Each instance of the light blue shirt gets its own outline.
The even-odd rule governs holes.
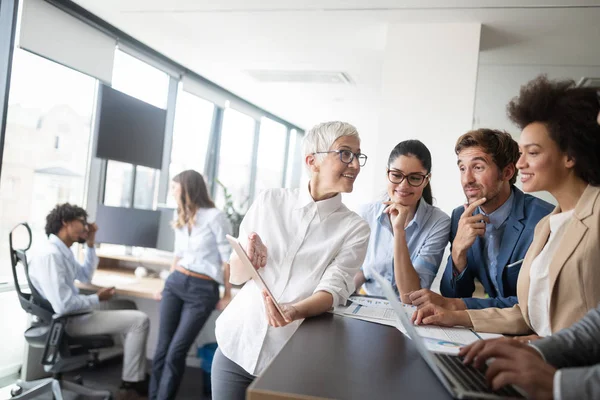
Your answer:
[[[196,213],[194,225],[190,232],[187,226],[175,229],[175,256],[180,258],[178,265],[191,271],[209,276],[220,284],[223,284],[223,263],[228,262],[232,249],[225,236],[227,234],[231,234],[231,226],[225,214],[216,208],[200,208]]]
[[[511,190],[511,194],[506,202],[492,213],[487,214],[480,208],[478,208],[478,212],[489,217],[491,223],[486,223],[486,229],[483,240],[485,251],[483,252],[485,256],[485,260],[490,278],[495,288],[497,293],[500,293],[497,282],[497,263],[500,247],[508,218],[512,209],[514,198],[513,192]]]
[[[90,308],[99,302],[97,294],[85,295],[79,294],[79,290],[75,285],[75,280],[85,283],[90,282],[98,263],[98,258],[94,249],[84,245],[86,252],[84,264],[77,262],[73,253],[60,238],[51,234],[47,242],[40,248],[34,251],[29,263],[29,274],[32,284],[45,299],[49,301],[53,308],[55,313],[62,314]]]
[[[420,279],[421,288],[430,288],[436,275],[449,239],[450,227],[450,217],[437,207],[428,204],[421,198],[416,212],[413,218],[405,228],[407,245],[410,253],[410,259]],[[376,271],[390,282],[398,294],[398,290],[394,276],[394,267],[393,230],[388,215],[383,213],[385,206],[382,202],[374,202],[361,207],[359,214],[366,220],[370,227],[371,234],[365,260],[361,269],[367,280],[364,287],[368,295],[383,296],[383,293],[377,282],[372,279],[372,272]]]

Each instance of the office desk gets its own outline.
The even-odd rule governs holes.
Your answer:
[[[103,287],[115,287],[116,294],[139,298],[154,299],[157,293],[162,292],[164,285],[164,281],[157,277],[149,277],[139,278],[135,276],[133,270],[114,268],[98,268],[95,272],[90,284],[78,282],[77,287],[81,289],[92,291],[94,292]]]
[[[82,289],[94,292],[103,287],[115,287],[116,294],[138,298],[154,299],[157,293],[162,292],[165,282],[156,276],[152,277],[137,278],[134,274],[135,267],[143,266],[155,271],[159,271],[164,269],[168,270],[173,261],[172,257],[154,257],[150,255],[135,256],[122,254],[117,252],[105,251],[98,249],[96,253],[99,259],[99,264],[90,284],[78,283],[77,286]]]
[[[255,380],[248,390],[247,395],[248,400],[269,400],[278,398],[293,399],[333,398],[340,399],[448,399],[452,398],[419,355],[411,341],[395,328],[338,316],[327,313],[323,315],[305,320],[296,332],[260,377]]]

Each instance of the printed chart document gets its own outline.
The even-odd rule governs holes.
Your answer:
[[[397,319],[388,301],[383,299],[377,299],[360,296],[351,296],[349,300],[353,302],[346,306],[336,307],[333,311],[334,314],[395,327],[403,333],[408,336],[405,330]],[[451,354],[457,354],[460,347],[470,344],[482,338],[468,328],[452,328],[433,326],[417,326],[416,329],[420,336],[424,338],[428,349],[435,352],[439,352]],[[417,308],[411,305],[403,304],[404,311],[410,319]]]

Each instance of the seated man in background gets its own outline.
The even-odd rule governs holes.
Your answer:
[[[516,340],[505,338],[480,341],[461,349],[460,355],[465,357],[464,362],[468,364],[472,363],[479,369],[489,360],[486,376],[491,387],[496,390],[505,385],[510,384],[520,386],[531,398],[542,399],[558,399],[563,400],[596,399],[600,398],[600,335],[600,306],[591,310],[577,323],[550,336],[532,342],[528,345]]]
[[[102,302],[108,301],[114,294],[114,288],[105,288],[92,295],[81,295],[75,285],[75,279],[86,283],[90,282],[98,263],[98,259],[94,247],[96,224],[87,224],[87,212],[80,207],[66,203],[55,207],[46,218],[45,232],[48,236],[48,241],[34,252],[29,263],[29,275],[32,283],[41,295],[50,302],[55,313],[63,314],[86,309],[95,308]],[[135,310],[96,310],[91,313],[71,319],[65,329],[70,336],[102,335],[100,334],[124,335],[124,354],[121,389],[125,393],[131,392],[143,396],[147,395],[146,362],[146,344],[149,328],[149,319],[145,313]],[[70,248],[75,242],[87,244],[84,264],[79,264]]]
[[[507,132],[488,129],[479,129],[464,134],[456,141],[455,152],[458,157],[457,163],[467,204],[458,207],[452,212],[450,237],[451,251],[440,286],[441,296],[425,288],[409,294],[412,304],[421,307],[432,303],[451,310],[478,309],[492,307],[504,308],[517,305],[516,286],[520,267],[533,238],[534,229],[539,220],[551,212],[554,207],[545,201],[524,193],[514,185],[517,177],[516,163],[519,158],[519,148],[517,143]],[[475,278],[481,282],[488,297],[484,299],[472,298],[475,287]]]

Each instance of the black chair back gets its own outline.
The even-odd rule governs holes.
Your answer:
[[[30,227],[27,223],[20,223],[13,228],[9,234],[10,255],[11,259],[12,271],[16,291],[22,308],[28,313],[37,317],[40,323],[47,325],[51,324],[54,311],[50,303],[45,299],[40,294],[32,283],[29,276],[29,267],[26,255],[26,251],[31,247],[32,241],[32,235]],[[15,249],[13,245],[13,234],[20,226],[26,229],[29,239],[27,247],[23,249]],[[19,277],[18,270],[19,264],[22,268],[30,291],[30,293],[24,292]]]

